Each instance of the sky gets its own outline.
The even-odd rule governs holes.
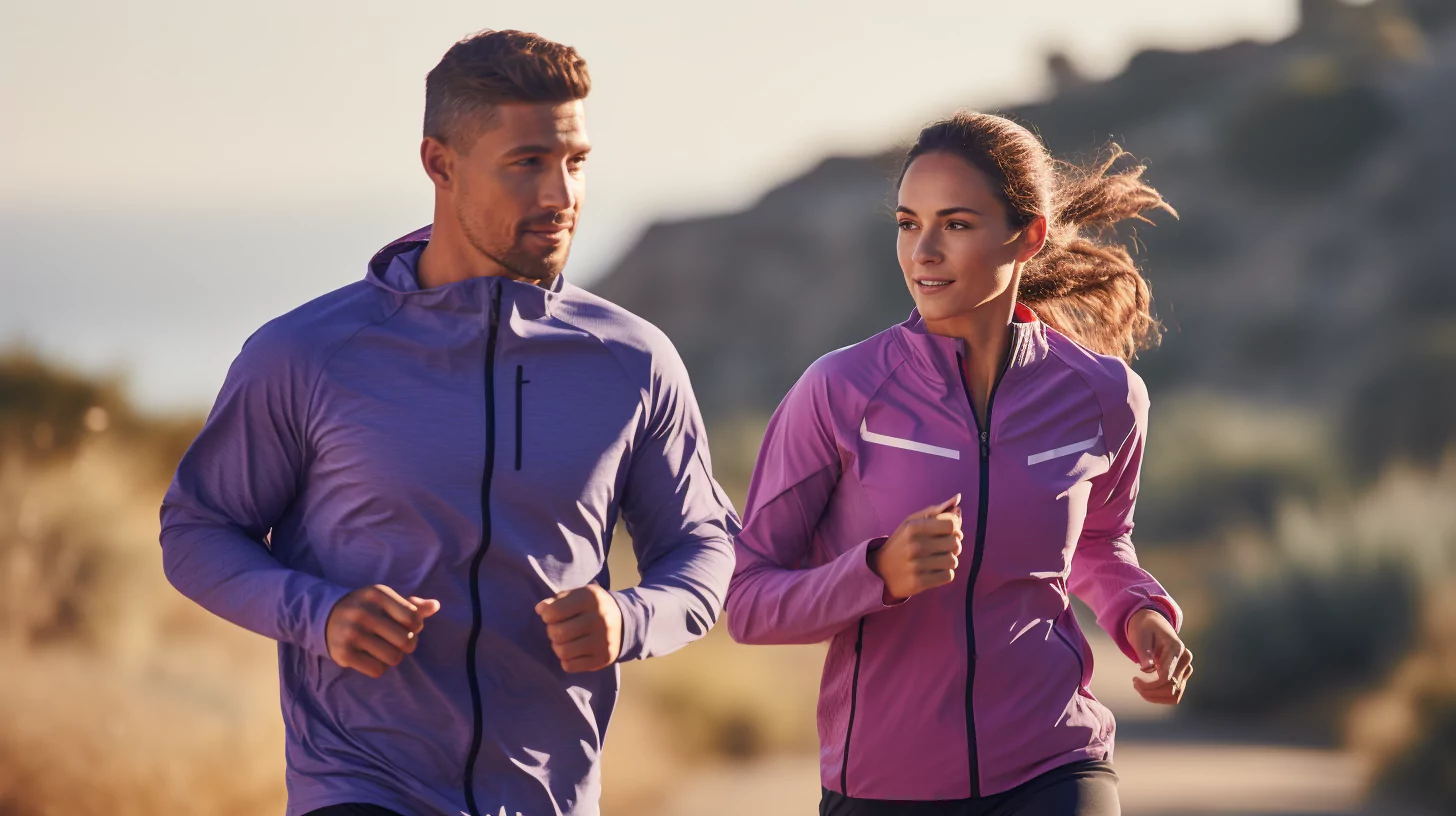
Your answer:
[[[1089,76],[1112,76],[1142,47],[1194,49],[1247,38],[1269,41],[1290,33],[1297,21],[1296,0],[957,2],[576,2],[248,2],[49,2],[7,7],[0,31],[0,346],[21,346],[84,371],[118,373],[140,405],[157,410],[191,410],[209,405],[236,350],[256,326],[312,298],[357,279],[376,247],[430,220],[431,191],[417,160],[424,76],[453,41],[482,28],[519,28],[573,45],[586,57],[594,81],[586,121],[595,148],[588,168],[588,196],[567,277],[586,285],[605,271],[650,222],[738,209],[829,155],[875,152],[908,141],[921,123],[964,106],[990,108],[1032,100],[1047,93],[1046,53],[1062,50]]]

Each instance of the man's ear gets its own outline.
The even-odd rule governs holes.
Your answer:
[[[433,137],[425,137],[421,143],[420,152],[423,168],[437,189],[450,189],[454,184],[456,152],[448,145]]]

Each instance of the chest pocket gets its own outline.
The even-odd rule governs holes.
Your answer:
[[[892,529],[911,514],[945,501],[960,492],[964,501],[974,498],[979,454],[972,435],[959,416],[923,403],[906,405],[894,399],[870,404],[858,427],[855,468],[879,519]]]
[[[1027,466],[1032,466],[1091,450],[1103,442],[1103,433],[1101,424],[1099,423],[1096,435],[1088,439],[1027,456]]]
[[[1092,498],[1092,480],[1107,471],[1110,464],[1107,442],[1101,426],[1095,419],[1084,424],[1030,427],[1009,423],[1001,428],[1002,435],[993,441],[990,491],[992,508],[983,572],[990,581],[1015,582],[1030,576],[1063,576],[1070,565]]]
[[[867,443],[921,453],[950,459],[958,461],[961,457],[959,450],[937,446],[898,437],[875,433],[868,430],[868,419],[862,421],[860,429],[860,438]]]

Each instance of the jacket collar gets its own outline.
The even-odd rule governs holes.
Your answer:
[[[391,242],[379,250],[370,261],[366,274],[367,281],[409,304],[448,311],[477,311],[487,306],[497,287],[520,316],[526,319],[536,319],[550,315],[566,284],[564,275],[558,275],[550,289],[501,277],[489,276],[470,279],[428,289],[421,289],[418,282],[417,267],[420,256],[430,239],[432,227],[428,225]]]
[[[965,339],[932,334],[916,308],[906,321],[893,329],[897,341],[911,366],[921,375],[950,387],[960,388],[961,381],[958,358],[964,358],[968,350]],[[1046,358],[1049,352],[1046,326],[1028,306],[1017,302],[1010,327],[1011,339],[1008,365],[1002,381],[1017,379],[1030,373]]]

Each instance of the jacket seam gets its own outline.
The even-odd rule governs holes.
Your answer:
[[[618,357],[608,342],[597,333],[561,316],[558,312],[553,311],[549,317],[586,335],[598,343],[609,356],[629,387],[637,391],[639,395],[639,402],[643,410],[644,424],[644,431],[650,431],[653,415],[650,384],[644,385],[636,382],[627,367]],[[657,355],[649,351],[647,355],[654,363],[657,359]],[[634,445],[633,455],[635,459],[636,451]]]
[[[839,439],[835,413],[832,407],[829,411],[831,441],[836,449],[836,462],[829,462],[814,470],[780,490],[770,497],[758,503],[759,508],[768,506],[790,492],[795,488],[813,478],[827,469],[837,466],[839,479],[843,479],[846,473],[844,456],[848,449]],[[862,417],[870,404],[890,380],[894,374],[906,361],[902,354],[900,359],[886,371],[882,378],[857,411]],[[742,522],[746,527],[756,516],[743,518]],[[854,482],[864,488],[857,477]],[[874,514],[879,520],[879,514],[877,509]],[[811,526],[811,538],[814,533]]]
[[[356,337],[366,329],[380,326],[386,323],[399,313],[403,306],[402,302],[396,304],[387,314],[376,320],[365,323],[356,329],[335,348],[328,355],[321,363],[310,388],[308,400],[305,407],[303,437],[300,441],[300,450],[308,450],[306,442],[309,436],[309,428],[312,422],[313,406],[318,390],[328,366],[337,355],[343,351]]]
[[[1098,410],[1098,418],[1102,428],[1108,428],[1108,412],[1105,407],[1101,393],[1078,367],[1068,362],[1053,346],[1049,344],[1049,354],[1056,357],[1059,362],[1075,375],[1091,393]],[[1119,439],[1115,451],[1109,444],[1107,453],[1109,468],[1106,475],[1110,475],[1127,441],[1136,431],[1136,415],[1126,435]],[[1110,492],[1108,497],[1103,499],[1102,504],[1106,504],[1110,497]],[[1092,481],[1099,477],[1094,477]]]

